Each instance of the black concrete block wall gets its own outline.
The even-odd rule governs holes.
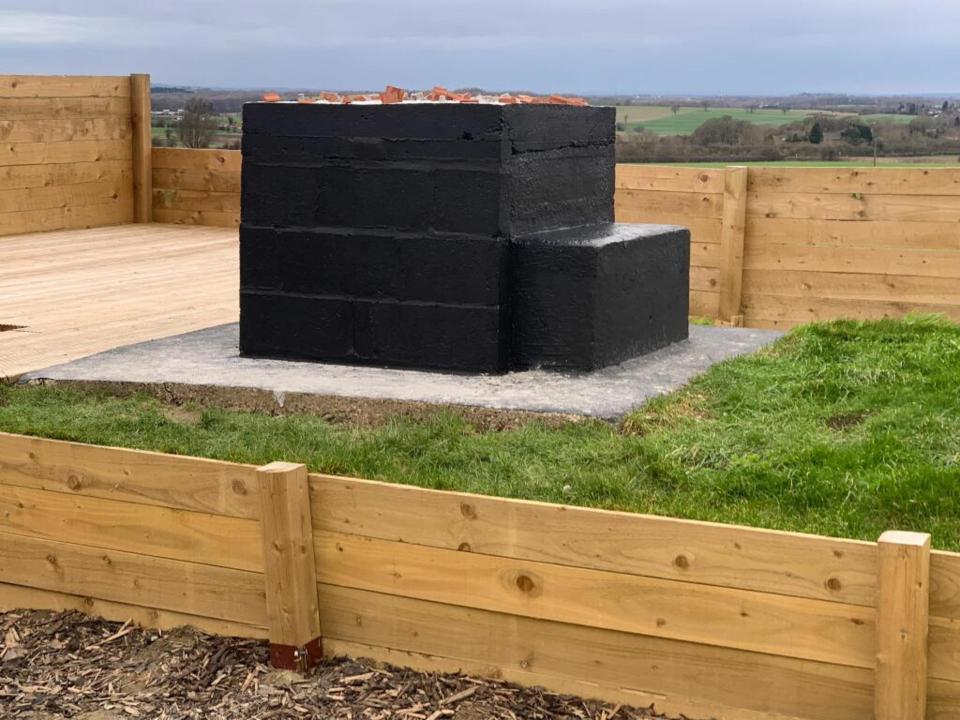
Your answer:
[[[243,354],[474,372],[501,372],[510,368],[595,369],[687,337],[689,233],[678,228],[614,224],[614,109],[549,105],[510,106],[449,104],[345,106],[255,103],[244,106],[241,248],[241,350]]]
[[[555,106],[437,105],[337,106],[253,103],[244,106],[243,171],[241,242],[241,351],[246,354],[498,373],[509,368],[511,339],[509,249],[511,239],[527,233],[610,222],[613,217],[614,109]]]
[[[512,243],[513,329],[511,366],[518,369],[537,368],[586,371],[618,363],[688,337],[690,231],[680,227],[621,224],[613,224],[525,236]]]

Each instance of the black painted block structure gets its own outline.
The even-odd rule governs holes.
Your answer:
[[[241,352],[246,355],[490,373],[529,366],[588,371],[687,337],[689,237],[685,230],[613,224],[614,109],[552,105],[431,104],[345,105],[255,103],[244,106],[241,247]]]

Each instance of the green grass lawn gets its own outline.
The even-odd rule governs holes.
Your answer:
[[[654,401],[628,417],[619,427],[593,420],[550,428],[536,421],[507,431],[480,431],[451,410],[419,422],[398,419],[374,428],[331,424],[316,416],[277,416],[209,409],[192,413],[145,397],[121,399],[51,387],[0,387],[0,430],[256,463],[279,459],[304,462],[314,470],[441,488],[869,539],[890,528],[932,532],[936,547],[960,550],[960,327],[941,319],[917,316],[903,321],[836,322],[799,328],[763,352],[721,363],[680,391]]]

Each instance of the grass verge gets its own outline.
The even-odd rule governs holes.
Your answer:
[[[658,399],[629,415],[619,428],[597,421],[550,428],[536,422],[506,431],[480,431],[452,410],[418,421],[396,419],[373,429],[333,424],[309,415],[276,416],[212,409],[194,411],[172,408],[148,397],[119,398],[52,387],[0,388],[0,430],[260,464],[277,459],[305,462],[313,470],[440,488],[868,539],[890,528],[930,531],[938,548],[960,550],[960,326],[933,317],[914,317],[901,321],[835,322],[798,328],[765,351],[719,364],[680,391]]]

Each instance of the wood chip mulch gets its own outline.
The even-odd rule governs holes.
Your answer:
[[[490,680],[461,675],[420,672],[342,658],[329,658],[307,677],[269,667],[265,642],[212,636],[187,627],[165,632],[91,618],[80,613],[18,610],[0,614],[0,718],[7,720],[129,720],[133,718],[172,720],[302,720],[306,718],[331,718],[349,720],[530,720],[549,719],[592,720],[634,720],[661,717],[652,710],[605,704]]]

